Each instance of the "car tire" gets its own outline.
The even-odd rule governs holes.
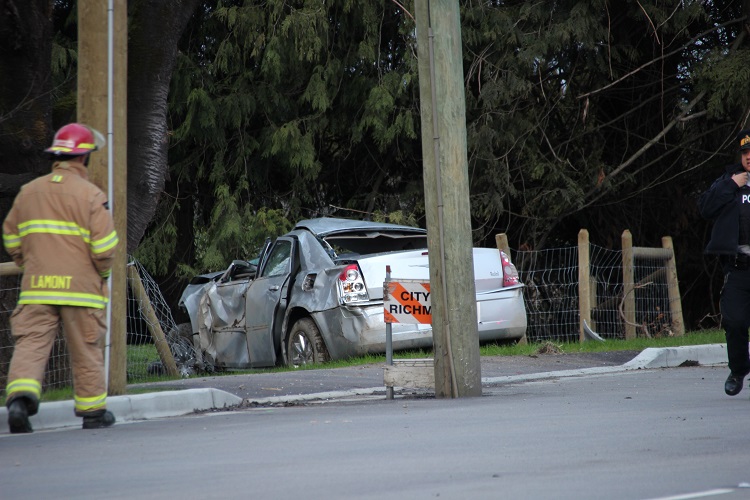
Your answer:
[[[193,334],[192,327],[191,323],[182,323],[177,325],[176,332],[178,336],[184,338],[192,345],[193,343]]]
[[[308,364],[316,364],[323,363],[329,360],[329,355],[322,337],[318,328],[311,318],[304,318],[297,321],[292,328],[287,340],[286,359],[287,366],[298,367]]]

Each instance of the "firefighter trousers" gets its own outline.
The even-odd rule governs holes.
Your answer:
[[[39,304],[19,304],[11,316],[11,327],[15,345],[10,365],[6,390],[6,406],[19,397],[26,398],[30,416],[37,413],[45,368],[61,323],[72,366],[75,410],[76,416],[94,416],[102,414],[106,408],[106,385],[104,365],[103,344],[106,328],[105,309]]]

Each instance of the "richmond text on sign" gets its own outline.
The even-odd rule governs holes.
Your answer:
[[[386,323],[414,323],[431,324],[431,316],[430,287],[429,282],[413,280],[386,281],[387,291],[384,297],[384,314]]]

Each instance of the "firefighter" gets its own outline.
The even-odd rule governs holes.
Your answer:
[[[6,396],[9,428],[12,433],[27,433],[33,430],[28,418],[38,412],[45,367],[61,323],[72,363],[75,414],[83,418],[83,430],[113,426],[116,417],[106,409],[106,384],[102,346],[106,329],[106,309],[108,301],[108,279],[118,238],[105,194],[87,179],[90,154],[104,145],[104,137],[84,124],[71,123],[58,130],[50,147],[45,149],[53,161],[52,172],[22,186],[3,225],[3,241],[5,249],[24,273],[18,303],[11,316],[11,328],[15,346],[9,369]]]

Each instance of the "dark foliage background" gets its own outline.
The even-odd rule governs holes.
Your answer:
[[[224,267],[232,258],[252,258],[264,237],[282,233],[299,219],[325,215],[369,218],[424,225],[419,105],[413,1],[373,0],[314,2],[288,0],[134,1],[128,3],[130,44],[128,92],[136,97],[129,105],[129,180],[129,246],[175,304],[188,276]],[[574,245],[580,228],[588,229],[593,244],[617,249],[624,229],[632,231],[636,246],[660,246],[662,235],[674,238],[687,328],[714,326],[721,276],[715,262],[702,254],[710,224],[697,215],[696,198],[736,155],[735,133],[747,125],[750,52],[746,38],[750,1],[625,1],[460,1],[464,58],[470,187],[474,244],[493,247],[496,233],[507,232],[512,249],[532,250]],[[6,206],[26,173],[45,171],[37,152],[75,109],[75,2],[0,0],[0,65],[0,185]],[[23,57],[32,59],[21,76],[11,71]],[[153,29],[155,11],[171,22],[162,29]]]

